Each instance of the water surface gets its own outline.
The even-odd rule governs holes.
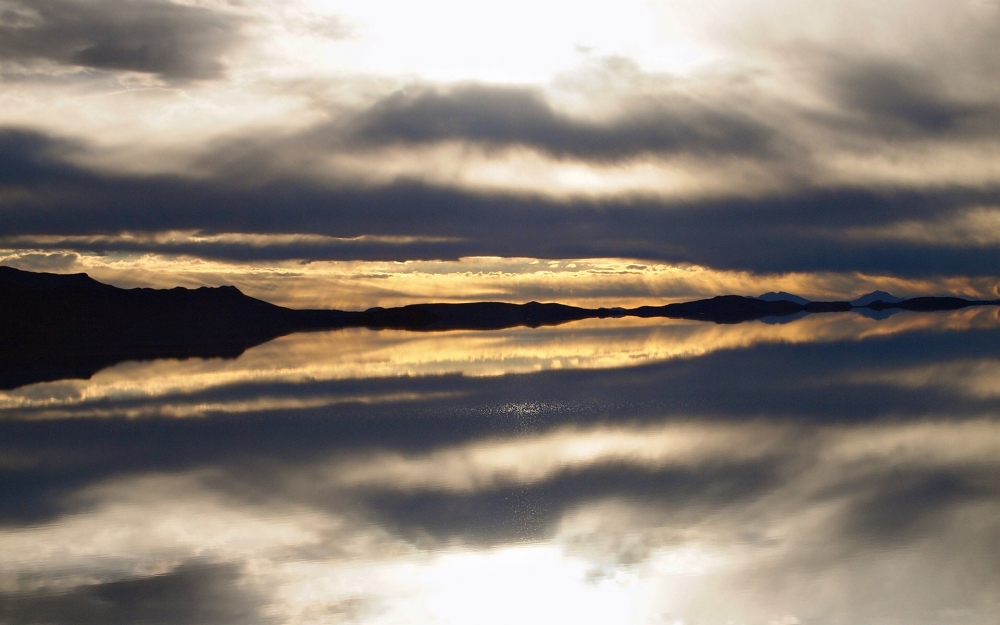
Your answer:
[[[992,623],[1000,619],[1000,326],[995,308],[946,313],[901,313],[879,321],[854,314],[813,315],[789,322],[724,325],[668,320],[591,320],[552,328],[430,333],[356,329],[288,336],[249,350],[237,359],[131,362],[105,369],[91,378],[35,384],[0,394],[0,623],[652,623],[719,624]]]

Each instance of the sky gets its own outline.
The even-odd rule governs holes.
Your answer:
[[[542,300],[611,305],[783,290],[814,298],[850,298],[879,287],[900,295],[941,294],[996,298],[1000,275],[1000,7],[996,0],[902,1],[686,0],[541,2],[243,0],[0,0],[0,263],[33,270],[79,272],[125,287],[234,284],[250,295],[286,305],[361,308],[423,301]]]

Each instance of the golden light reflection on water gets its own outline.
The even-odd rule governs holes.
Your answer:
[[[32,409],[32,418],[56,418],[66,416],[196,416],[208,413],[307,408],[354,402],[365,403],[420,400],[418,395],[357,395],[298,398],[257,397],[251,400],[227,401],[184,400],[185,396],[230,385],[299,384],[335,380],[452,375],[480,377],[564,369],[613,369],[702,356],[721,350],[743,349],[762,344],[858,341],[910,332],[953,332],[1000,327],[998,309],[985,307],[933,314],[899,313],[881,321],[853,313],[816,314],[783,323],[752,322],[729,325],[680,320],[624,318],[587,320],[554,327],[509,329],[492,331],[411,332],[407,331],[355,329],[289,335],[251,349],[235,360],[213,359],[164,360],[122,363],[97,373],[90,380],[62,380],[0,392],[0,410]],[[110,408],[100,402],[131,401],[169,397],[172,401],[144,407]],[[92,405],[93,409],[65,412],[60,409]]]
[[[16,503],[21,492],[34,493],[32,517],[0,523],[0,622],[83,623],[87,615],[127,615],[116,622],[241,623],[406,625],[508,623],[847,625],[872,622],[977,625],[1000,619],[996,538],[1000,533],[1000,435],[994,378],[1000,362],[974,344],[1000,324],[994,308],[929,314],[901,313],[879,321],[854,313],[813,315],[783,323],[716,324],[658,319],[591,320],[549,328],[429,333],[359,329],[288,336],[250,350],[238,359],[124,363],[84,380],[45,383],[5,392],[0,473]],[[513,373],[531,381],[530,398],[517,383],[481,400],[524,409],[566,396],[551,375],[530,374],[562,368],[613,369],[732,351],[719,368],[694,369],[709,394],[741,381],[758,362],[753,345],[787,344],[785,368],[814,363],[819,342],[831,342],[832,369],[820,366],[800,380],[776,376],[762,394],[765,410],[752,412],[743,402],[699,405],[628,403],[638,388],[664,383],[668,394],[693,381],[660,367],[663,377],[636,375],[633,386],[609,389],[615,400],[595,419],[582,418],[572,408],[527,428],[495,426],[504,418],[479,419],[478,407],[461,403],[491,376]],[[436,409],[422,415],[406,408],[359,422],[280,412],[376,402],[422,402]],[[458,392],[348,384],[339,394],[323,382],[415,378],[447,374],[481,378]],[[927,341],[946,347],[911,364],[861,344],[892,337],[894,349]],[[169,417],[160,421],[50,423],[13,420],[88,417]],[[155,619],[166,604],[183,607],[177,619]],[[244,411],[261,413],[262,419],[212,419]],[[437,430],[438,413],[451,409],[458,418]],[[282,383],[295,392],[273,392]]]
[[[398,393],[351,395],[332,395],[304,398],[272,397],[260,397],[243,401],[168,401],[125,407],[98,407],[81,410],[49,409],[30,415],[34,419],[93,418],[143,418],[150,417],[189,418],[225,414],[326,408],[344,404],[359,404],[364,405],[439,400],[459,397],[459,393]]]

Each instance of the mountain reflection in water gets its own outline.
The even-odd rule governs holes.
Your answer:
[[[553,328],[421,333],[356,329],[282,337],[233,359],[120,363],[88,379],[50,382],[0,392],[0,623],[748,623],[996,623],[1000,613],[1000,323],[993,308],[929,314],[900,313],[880,322],[855,314],[814,315],[786,323],[703,324],[683,321],[623,319],[573,323]]]

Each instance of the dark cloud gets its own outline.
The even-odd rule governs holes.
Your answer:
[[[526,485],[512,485],[469,493],[453,493],[428,490],[413,493],[399,492],[377,493],[366,502],[372,509],[379,523],[393,529],[395,533],[413,539],[428,537],[446,544],[458,539],[484,547],[519,540],[539,540],[550,538],[558,524],[568,512],[585,504],[611,499],[661,510],[673,526],[692,526],[728,506],[755,500],[779,485],[779,464],[760,462],[684,469],[646,470],[630,466],[595,466],[582,471],[564,473]]]
[[[59,181],[69,184],[87,183],[94,178],[81,170],[65,162],[65,158],[83,149],[81,144],[67,140],[49,137],[39,133],[14,129],[0,130],[0,184],[7,188],[28,188],[39,183],[43,184]]]
[[[349,131],[354,141],[372,145],[430,143],[453,140],[495,147],[526,146],[555,156],[606,161],[624,159],[649,154],[752,155],[760,157],[772,154],[775,131],[750,116],[730,110],[717,109],[681,96],[654,98],[635,103],[623,114],[608,121],[576,119],[554,109],[539,91],[525,88],[467,85],[446,90],[415,88],[386,97],[353,119]]]
[[[948,85],[931,71],[896,63],[868,63],[849,64],[833,73],[832,82],[834,93],[848,115],[862,115],[881,133],[894,136],[927,137],[954,135],[959,136],[986,133],[996,136],[1000,131],[1000,106],[994,100],[978,100],[959,97],[949,92]]]
[[[207,625],[246,624],[263,622],[260,612],[262,601],[244,589],[240,584],[242,573],[239,567],[232,565],[211,565],[185,564],[165,574],[77,586],[67,590],[49,590],[44,588],[28,592],[0,594],[0,621],[8,625],[73,625],[145,623],[151,625]]]
[[[0,12],[0,60],[26,62],[43,58],[60,64],[107,70],[123,70],[155,74],[168,79],[205,79],[219,76],[224,70],[222,56],[240,37],[238,20],[234,17],[198,7],[157,0],[6,0]]]
[[[880,544],[905,542],[915,536],[932,533],[949,520],[949,516],[956,508],[980,502],[997,501],[1000,497],[1000,492],[994,471],[984,468],[971,467],[963,469],[949,468],[935,472],[917,471],[888,475],[866,487],[874,491],[858,497],[849,508],[844,528],[853,535]],[[855,495],[866,490],[865,485],[853,484],[842,490],[853,490]]]
[[[461,240],[384,240],[365,238],[348,239],[306,240],[288,242],[274,241],[266,244],[185,240],[161,242],[131,238],[102,237],[96,240],[84,240],[71,238],[36,240],[11,238],[6,240],[0,235],[0,247],[61,250],[65,249],[102,254],[112,252],[150,252],[166,254],[185,254],[202,258],[252,260],[297,260],[310,261],[340,259],[415,259],[449,257],[456,257],[469,248]],[[35,271],[69,268],[78,256],[74,253],[56,254],[27,254],[17,257],[18,268]],[[196,236],[211,233],[195,232]]]
[[[847,238],[846,230],[889,225],[902,220],[941,220],[975,206],[1000,205],[1000,187],[873,190],[861,188],[805,189],[763,198],[675,201],[620,199],[551,200],[523,195],[480,193],[402,181],[379,187],[329,185],[290,176],[266,178],[259,182],[233,174],[196,181],[178,176],[115,175],[90,171],[57,158],[65,142],[22,130],[0,131],[0,236],[39,234],[112,234],[125,231],[193,230],[211,232],[308,233],[344,237],[369,235],[437,238],[400,245],[376,241],[346,245],[289,245],[261,248],[235,245],[199,246],[195,253],[239,258],[380,259],[390,260],[435,259],[480,255],[550,258],[627,257],[765,272],[828,270],[916,275],[947,274],[994,276],[1000,252],[996,246],[972,248],[962,245]],[[94,249],[145,249],[141,243],[104,243]]]

